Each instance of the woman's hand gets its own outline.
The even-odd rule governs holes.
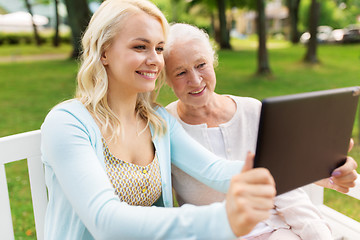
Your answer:
[[[352,158],[351,157],[347,157],[345,164],[334,170],[331,177],[316,182],[316,184],[321,186],[324,187],[336,190],[343,193],[348,193],[349,189],[355,186],[355,181],[357,178],[357,173],[356,171],[357,165],[356,161]]]
[[[356,162],[353,158],[349,157],[347,157],[345,164],[334,170],[331,177],[316,182],[316,184],[321,186],[324,187],[336,190],[343,193],[348,193],[349,189],[355,186],[355,180],[357,179],[357,175],[356,168],[358,167]],[[352,147],[353,147],[354,143],[353,139],[350,139],[350,142],[348,151],[351,151]]]
[[[261,168],[252,169],[254,154],[249,153],[246,160],[244,167],[241,173],[233,177],[230,184],[229,190],[226,197],[226,210],[230,226],[235,235],[239,237],[247,234],[254,228],[257,223],[266,219],[270,216],[270,211],[274,206],[274,198],[276,194],[275,183],[273,178],[267,169]]]

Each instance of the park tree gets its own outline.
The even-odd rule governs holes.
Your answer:
[[[320,2],[317,0],[312,0],[309,15],[309,29],[310,37],[309,41],[307,45],[307,49],[306,54],[304,58],[304,61],[311,64],[314,64],[319,62],[317,54],[317,48],[318,44],[317,41],[317,29],[319,20],[320,10]]]
[[[211,14],[215,10],[217,11],[218,29],[216,29],[214,22],[215,21],[212,21],[212,25],[215,35],[215,37],[214,35],[216,41],[219,45],[221,49],[231,49],[230,40],[230,31],[228,28],[227,18],[226,14],[226,10],[229,8],[230,4],[229,0],[192,0],[188,2],[190,7],[200,4],[203,5],[208,9]]]
[[[196,9],[196,12],[206,16],[210,18],[210,25],[207,29],[208,34],[213,36],[216,42],[219,43],[220,41],[219,32],[216,26],[215,21],[216,17],[215,16],[217,12],[217,8],[216,4],[214,0],[191,0],[193,1],[189,1],[186,8],[187,12],[189,12],[194,9]],[[193,24],[198,25],[195,20]],[[200,26],[198,27],[203,27],[201,26]]]
[[[268,58],[267,43],[266,19],[265,10],[265,0],[256,0],[257,6],[256,5],[257,15],[257,30],[259,45],[258,44],[257,61],[258,65],[257,66],[257,74],[267,76],[271,74],[271,71]]]
[[[59,30],[60,18],[58,9],[59,1],[60,0],[35,0],[36,5],[37,4],[50,5],[52,1],[54,5],[55,27],[54,25],[55,34],[54,32],[53,42],[52,40],[52,42],[54,47],[58,47],[60,44],[60,37]]]
[[[231,48],[230,42],[230,38],[229,29],[227,28],[228,24],[226,22],[226,10],[227,6],[232,7],[245,7],[249,9],[256,9],[258,17],[257,18],[257,31],[259,42],[257,64],[258,62],[257,74],[262,75],[267,75],[271,74],[271,71],[268,58],[268,53],[266,43],[266,28],[265,5],[265,0],[256,0],[256,2],[251,0],[230,0],[226,6],[226,0],[221,0],[221,2],[217,1],[217,5],[219,14],[220,32],[220,39],[215,38],[219,44],[221,49],[227,49]],[[213,0],[193,0],[193,2],[201,2],[210,6],[211,6]]]
[[[298,28],[299,14],[300,0],[286,0],[286,4],[288,8],[289,12],[290,37],[290,41],[294,44],[300,43],[299,42],[300,36]]]
[[[38,32],[37,26],[36,25],[34,21],[32,7],[31,2],[30,4],[29,0],[25,0],[25,3],[27,10],[29,13],[31,17],[33,29],[35,41],[37,46],[40,46],[42,44],[39,33]]]
[[[226,13],[226,0],[216,0],[217,7],[218,9],[219,29],[219,44],[221,49],[231,49],[230,40],[230,32],[227,26]]]
[[[270,66],[268,57],[267,42],[266,16],[265,14],[266,0],[255,0],[257,1],[249,0],[232,0],[233,6],[240,7],[245,7],[249,9],[255,9],[257,14],[256,22],[258,39],[257,62],[257,67],[256,74],[265,76],[269,76],[272,72]]]
[[[81,52],[81,38],[82,34],[85,30],[91,17],[91,13],[89,9],[88,4],[86,0],[64,0],[67,9],[68,15],[68,19],[69,23],[72,33],[72,39],[73,51],[71,55],[72,58],[77,58],[80,56]]]
[[[59,26],[60,23],[59,22],[60,20],[58,8],[59,1],[58,0],[54,0],[54,4],[55,20],[55,32],[53,40],[53,45],[54,47],[58,47],[60,45],[60,41]]]

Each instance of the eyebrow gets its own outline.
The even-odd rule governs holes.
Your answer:
[[[150,40],[149,40],[145,38],[140,38],[142,37],[134,39],[134,41],[137,40],[138,41],[142,41],[147,43],[151,43]],[[157,44],[163,44],[166,42],[163,41],[161,41]]]
[[[173,68],[173,72],[180,70],[181,70],[185,67],[182,66],[180,66],[178,67],[174,69]]]
[[[200,58],[196,60],[196,63],[204,61],[208,62],[207,61],[206,57],[202,56]],[[171,71],[173,71],[173,72],[184,69],[184,66],[180,65],[182,66],[177,67]]]

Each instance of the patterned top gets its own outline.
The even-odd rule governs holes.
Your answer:
[[[106,170],[108,176],[115,190],[115,194],[119,196],[120,200],[129,204],[129,205],[144,206],[151,206],[158,200],[161,195],[161,179],[159,162],[156,155],[151,163],[146,166],[141,166],[123,161],[112,155],[104,139],[102,139],[104,151]]]

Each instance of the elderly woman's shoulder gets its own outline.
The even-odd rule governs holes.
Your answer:
[[[258,107],[261,106],[261,101],[260,101],[257,99],[250,97],[245,97],[229,95],[229,97],[230,97],[236,102],[241,104],[245,104]]]

